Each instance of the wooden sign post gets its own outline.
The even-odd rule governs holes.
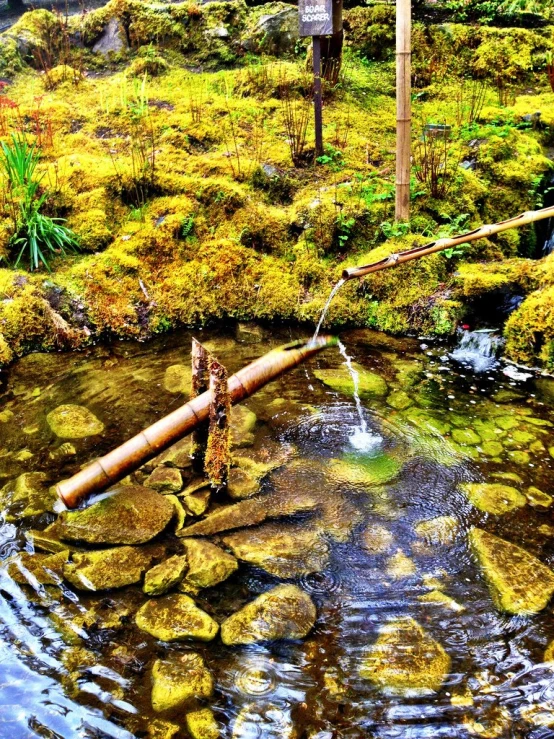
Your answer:
[[[410,216],[410,181],[411,159],[411,0],[397,0],[396,7],[396,73],[397,107],[396,184],[396,198],[395,221],[408,221]]]
[[[322,109],[321,60],[321,36],[329,36],[342,31],[342,0],[299,0],[299,37],[312,37],[313,41],[314,104],[315,122],[315,158],[320,157],[323,153]]]

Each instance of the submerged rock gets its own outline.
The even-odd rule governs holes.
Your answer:
[[[545,493],[539,489],[531,486],[527,490],[525,494],[529,504],[535,507],[544,508],[550,507],[554,501],[551,495]]]
[[[433,545],[449,545],[453,544],[459,534],[460,526],[458,520],[453,516],[440,516],[435,518],[419,522],[415,527],[415,531],[418,536],[426,541],[426,543]]]
[[[331,459],[328,465],[330,474],[337,482],[354,486],[371,487],[387,483],[397,477],[401,469],[400,462],[385,454],[379,454],[374,456],[363,458],[348,457],[341,459]]]
[[[165,390],[172,394],[187,394],[190,392],[191,386],[192,371],[190,366],[180,364],[176,364],[168,367],[165,372],[163,383]]]
[[[140,581],[145,571],[150,567],[153,557],[149,551],[135,547],[124,546],[117,548],[78,553],[72,554],[72,561],[63,567],[63,575],[66,580],[79,589],[90,591],[104,590],[128,586]]]
[[[22,552],[6,560],[3,565],[12,579],[16,582],[22,584],[29,584],[33,585],[37,582],[42,585],[55,585],[60,583],[63,575],[63,568],[69,559],[71,553],[67,550],[63,550],[54,554],[31,554],[26,552]]]
[[[186,573],[188,565],[186,556],[180,555],[175,555],[147,571],[145,577],[143,589],[146,594],[152,596],[161,595],[165,593],[180,582]]]
[[[359,674],[384,691],[401,694],[438,692],[450,669],[450,658],[441,645],[437,642],[412,618],[404,617],[395,620],[381,627],[377,641],[366,650],[362,657],[362,663]]]
[[[480,510],[484,512],[496,515],[501,515],[526,505],[527,501],[526,497],[513,487],[497,483],[463,483],[460,487],[462,491],[473,505]]]
[[[524,549],[478,528],[473,528],[469,535],[469,541],[473,552],[477,559],[489,588],[496,607],[508,613],[523,615],[537,613],[546,607],[554,591],[554,573],[539,560]]]
[[[58,407],[47,415],[46,420],[52,431],[60,438],[74,439],[78,439],[100,434],[104,431],[104,424],[89,410],[85,407],[72,404],[66,404]]]
[[[418,600],[423,603],[441,606],[445,607],[455,612],[461,612],[465,611],[465,607],[457,602],[446,594],[439,590],[432,590],[431,592],[418,596]]]
[[[394,536],[391,531],[381,525],[370,524],[362,533],[362,537],[361,544],[364,549],[373,554],[380,554],[388,552],[392,546],[394,541]]]
[[[278,577],[288,579],[323,570],[329,562],[329,546],[322,536],[319,528],[315,524],[277,523],[267,523],[253,529],[246,529],[223,537],[224,542],[238,559],[253,564]]]
[[[406,555],[400,548],[388,561],[386,567],[386,573],[391,577],[398,580],[413,576],[418,571],[415,562]]]
[[[207,708],[202,709],[187,713],[185,717],[185,721],[188,732],[193,739],[218,739],[220,735],[219,727],[212,710]]]
[[[364,368],[364,367],[356,363],[352,363],[354,369],[358,375],[358,385],[359,395],[361,399],[370,399],[385,396],[388,391],[387,383],[381,376]],[[332,369],[314,370],[315,377],[332,389],[340,393],[354,397],[354,385],[352,377],[348,368],[346,365],[342,365],[339,369]]]
[[[226,619],[221,626],[221,639],[225,645],[245,644],[282,639],[299,639],[305,637],[314,626],[317,614],[315,606],[308,595],[296,585],[280,585],[263,594]]]
[[[235,557],[210,542],[191,538],[182,540],[186,553],[188,568],[185,578],[181,581],[180,589],[186,592],[197,593],[200,589],[214,586],[225,580],[238,569],[238,563]]]
[[[233,723],[232,739],[254,739],[254,737],[266,739],[295,739],[299,736],[291,717],[290,708],[282,707],[269,703],[255,702],[242,707]]]
[[[6,484],[0,491],[0,508],[6,521],[11,523],[18,521],[22,518],[26,518],[53,511],[55,505],[58,501],[58,494],[48,486],[46,474],[38,472],[28,472],[21,475],[14,480]]]
[[[254,431],[257,421],[257,417],[255,413],[243,405],[237,405],[232,407],[231,411],[230,426],[231,448],[240,448],[252,446],[254,442]]]
[[[127,486],[110,496],[103,499],[86,509],[61,513],[56,529],[61,539],[72,541],[81,541],[91,544],[139,544],[147,542],[163,531],[173,517],[175,510],[171,502],[161,495],[149,488],[137,486]]]
[[[140,608],[136,615],[135,620],[138,627],[161,641],[170,642],[191,638],[206,642],[214,639],[219,629],[219,625],[204,611],[197,607],[193,599],[185,594],[172,594],[156,599],[150,600]]]
[[[177,655],[167,660],[156,659],[152,669],[152,705],[155,711],[159,712],[174,709],[182,706],[194,699],[210,698],[213,692],[213,679],[200,654],[192,652]]]

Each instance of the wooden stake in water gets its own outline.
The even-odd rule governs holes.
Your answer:
[[[226,368],[212,357],[209,368],[210,376],[210,390],[212,397],[210,408],[210,417],[208,441],[205,459],[205,470],[213,487],[219,487],[226,484],[230,467],[230,430],[229,426],[231,405],[228,387],[228,374]]]
[[[190,397],[191,401],[209,390],[209,370],[210,354],[194,337],[192,340],[192,373]],[[208,439],[208,424],[204,423],[199,425],[193,432],[191,442],[191,454],[194,468],[199,472],[203,472],[204,462]]]

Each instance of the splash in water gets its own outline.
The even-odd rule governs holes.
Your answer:
[[[311,341],[314,343],[317,338],[325,318],[327,314],[332,301],[339,290],[345,282],[345,280],[341,278],[334,287],[330,294],[328,299],[324,307],[322,312],[314,334]]]
[[[496,367],[498,363],[496,357],[503,343],[501,338],[494,332],[490,330],[479,330],[475,331],[468,331],[464,333],[457,348],[450,355],[450,357],[461,364],[471,366],[475,373],[480,373],[491,370]]]
[[[352,359],[348,354],[344,345],[339,340],[338,347],[340,352],[344,359],[353,381],[355,403],[360,421],[360,425],[353,434],[349,436],[349,440],[350,444],[360,451],[369,451],[373,449],[382,442],[382,437],[367,430],[367,423],[363,414],[363,409],[359,393],[359,376],[352,363]]]

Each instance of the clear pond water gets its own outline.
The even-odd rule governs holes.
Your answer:
[[[317,623],[306,639],[227,648],[219,641],[163,644],[134,626],[134,613],[147,599],[138,586],[88,595],[64,585],[17,584],[4,567],[0,572],[0,737],[186,737],[184,711],[156,715],[151,706],[151,667],[154,659],[192,650],[202,654],[214,678],[216,692],[208,704],[215,712],[223,737],[353,737],[419,739],[425,737],[520,737],[543,739],[554,736],[554,665],[543,661],[545,648],[554,637],[553,605],[534,616],[511,616],[498,611],[467,543],[467,533],[473,525],[520,545],[554,569],[554,528],[550,508],[534,500],[500,516],[482,512],[471,504],[460,486],[471,481],[509,484],[525,495],[530,487],[554,496],[550,448],[554,446],[554,383],[543,378],[518,381],[504,376],[501,367],[477,376],[449,359],[450,347],[409,340],[399,341],[366,331],[351,331],[340,336],[358,371],[366,432],[381,438],[380,444],[360,450],[350,442],[361,422],[352,396],[339,391],[329,369],[344,369],[344,360],[334,348],[267,387],[244,404],[258,416],[252,446],[242,452],[278,455],[283,463],[262,481],[260,494],[318,495],[322,505],[317,511],[298,514],[291,523],[300,528],[316,524],[326,546],[327,562],[321,571],[305,571],[293,580],[311,596],[317,607]],[[0,482],[7,483],[26,471],[43,471],[55,483],[175,408],[183,399],[167,382],[168,368],[189,363],[191,332],[184,332],[146,344],[118,343],[71,355],[30,355],[7,371],[0,398]],[[363,676],[364,656],[384,625],[400,617],[412,617],[451,659],[441,689],[429,692],[391,691]],[[219,621],[281,580],[244,562],[229,580],[197,596],[198,604]],[[224,333],[196,332],[232,371],[298,334],[253,328]],[[47,414],[66,402],[87,407],[106,426],[102,435],[72,440],[75,456],[49,428]],[[0,525],[0,555],[4,561],[32,547],[25,530],[45,528],[53,514]],[[163,540],[176,551],[179,542],[169,533]],[[438,521],[432,529],[421,528],[421,522]],[[275,525],[290,528],[291,520],[280,520]]]

